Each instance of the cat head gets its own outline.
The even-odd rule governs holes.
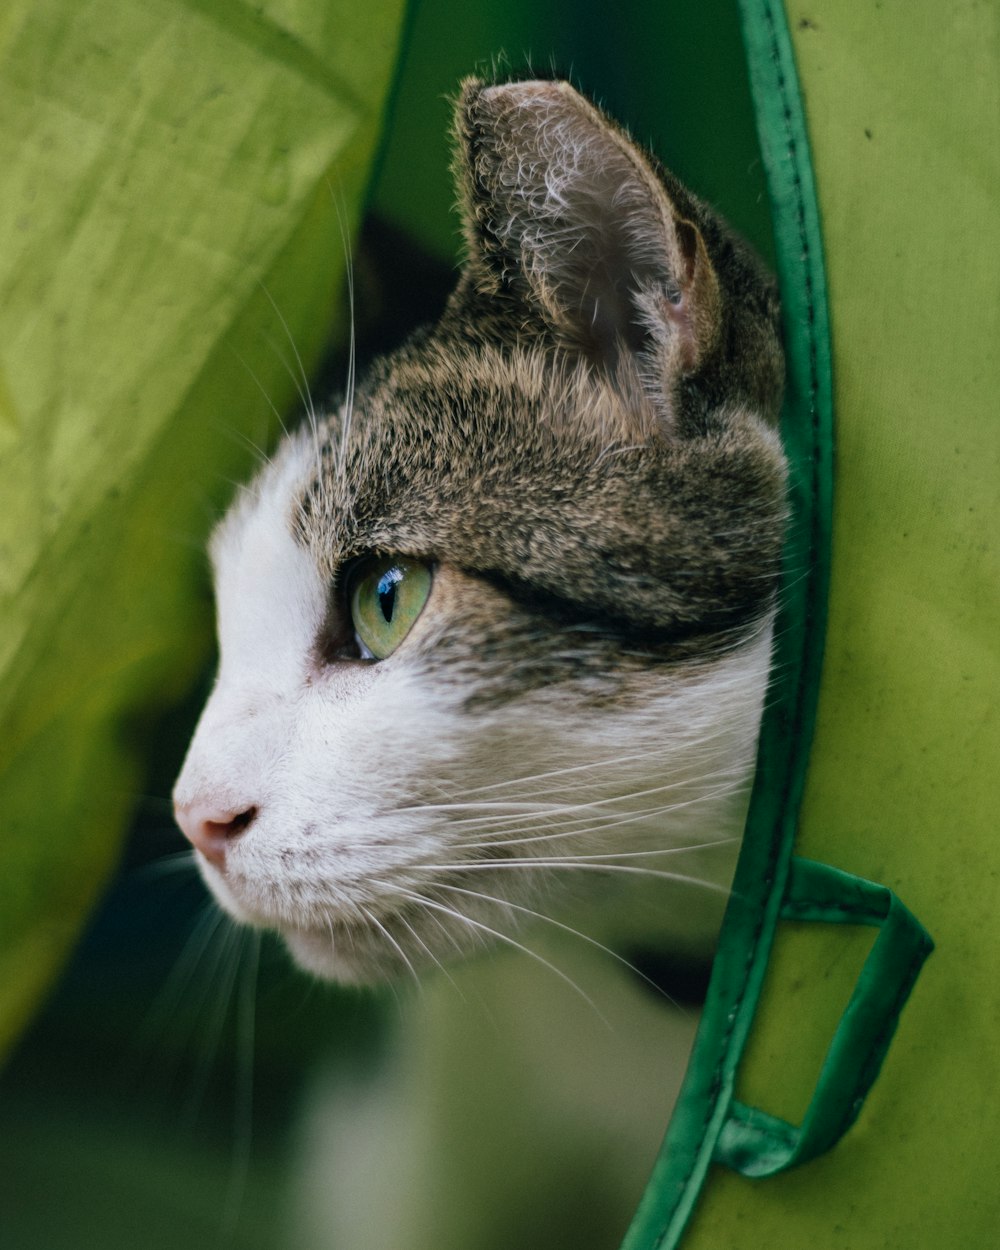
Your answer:
[[[325,977],[365,981],[443,961],[509,937],[536,913],[551,919],[566,905],[624,910],[625,886],[725,873],[732,859],[715,851],[714,870],[685,848],[733,846],[740,826],[766,680],[783,521],[784,460],[773,428],[783,379],[774,287],[750,254],[711,213],[567,84],[466,82],[456,109],[456,167],[468,258],[441,320],[377,363],[352,396],[287,439],[256,481],[242,491],[212,538],[220,648],[219,674],[175,789],[176,811],[215,897],[236,919],[280,931],[298,962]],[[670,941],[713,929],[719,910],[697,887],[662,897],[656,923]]]

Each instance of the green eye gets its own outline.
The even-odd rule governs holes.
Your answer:
[[[430,568],[422,562],[406,558],[388,557],[365,561],[349,585],[350,611],[355,632],[366,658],[384,659],[394,651],[408,634],[427,601],[431,587],[432,577]]]

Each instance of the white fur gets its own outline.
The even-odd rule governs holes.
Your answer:
[[[175,791],[176,805],[218,813],[218,820],[255,807],[256,819],[229,847],[224,874],[199,856],[203,874],[222,905],[237,919],[280,931],[299,963],[325,977],[366,980],[448,959],[521,928],[529,908],[557,918],[577,905],[587,913],[586,928],[629,941],[648,935],[689,948],[712,943],[741,830],[769,661],[770,629],[742,648],[701,668],[657,668],[636,677],[627,697],[595,711],[557,685],[470,719],[462,683],[428,682],[407,658],[407,642],[380,664],[318,663],[312,651],[327,605],[327,586],[290,529],[297,491],[312,469],[313,447],[301,436],[287,441],[275,463],[240,498],[213,538],[221,656],[218,681],[202,716]],[[482,849],[504,843],[510,860],[486,862]],[[433,597],[415,630],[433,628]],[[665,872],[695,878],[706,886],[670,882]]]

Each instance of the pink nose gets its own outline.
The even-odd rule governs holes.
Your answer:
[[[239,812],[223,811],[207,803],[196,802],[188,804],[175,804],[175,818],[183,833],[200,853],[220,871],[224,871],[227,851],[229,847],[253,822],[257,814],[257,808],[253,806]]]

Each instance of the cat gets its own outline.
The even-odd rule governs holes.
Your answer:
[[[426,988],[372,1083],[334,1068],[313,1075],[291,1205],[301,1225],[295,1245],[444,1250],[515,1244],[608,1245],[624,1228],[650,1165],[694,1035],[696,1015],[664,1008],[606,958],[643,948],[693,962],[708,960],[717,937],[741,835],[768,676],[785,514],[785,461],[775,425],[784,381],[776,287],[747,247],[631,137],[565,82],[466,80],[455,105],[455,172],[467,255],[442,317],[376,363],[340,403],[287,436],[254,483],[243,489],[211,539],[221,648],[218,675],[175,788],[175,812],[212,894],[236,921],[278,932],[299,966],[325,980],[372,984],[412,977]],[[624,1026],[615,1036],[590,1026],[597,1003]]]
[[[784,380],[776,288],[749,249],[631,138],[565,82],[467,80],[457,101],[455,170],[467,255],[442,317],[379,362],[340,404],[288,436],[254,483],[243,489],[210,540],[218,609],[220,668],[175,788],[175,812],[211,892],[236,921],[278,931],[298,965],[323,978],[355,984],[416,975],[564,916],[581,916],[616,946],[654,945],[695,953],[713,941],[743,819],[768,674],[785,509],[785,461],[775,425]]]

